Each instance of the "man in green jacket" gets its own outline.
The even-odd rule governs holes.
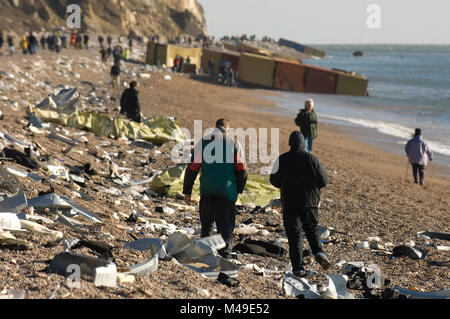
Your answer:
[[[314,102],[311,98],[305,101],[305,108],[300,111],[297,116],[295,120],[296,125],[300,127],[300,131],[304,137],[304,142],[305,140],[304,146],[305,152],[311,153],[313,144],[313,140],[317,137],[317,116],[314,110]]]
[[[185,172],[183,191],[187,205],[191,202],[192,189],[196,178],[201,169],[200,184],[200,202],[199,206],[201,227],[201,237],[206,237],[212,235],[213,225],[215,221],[217,229],[225,241],[226,245],[219,253],[222,257],[229,259],[232,247],[233,233],[235,225],[235,203],[238,198],[238,194],[243,192],[247,178],[247,174],[245,164],[242,158],[240,146],[227,134],[230,129],[230,124],[228,120],[221,119],[216,122],[216,127],[212,134],[204,137],[195,147],[193,157]]]

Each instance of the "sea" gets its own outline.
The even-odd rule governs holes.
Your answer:
[[[284,115],[294,116],[301,109],[306,98],[314,99],[319,122],[326,122],[346,126],[350,129],[354,129],[355,135],[359,140],[384,148],[395,153],[405,155],[404,146],[414,133],[415,128],[421,128],[423,137],[428,143],[434,154],[433,163],[444,165],[447,172],[450,167],[450,45],[310,45],[327,52],[326,57],[319,59],[305,59],[303,63],[355,72],[369,78],[368,87],[369,96],[350,96],[285,92],[281,91],[270,99],[276,102]],[[353,52],[359,50],[365,54],[361,57],[354,57]]]

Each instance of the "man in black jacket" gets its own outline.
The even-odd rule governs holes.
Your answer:
[[[272,173],[270,177],[271,184],[278,188],[281,188],[281,200],[282,204],[284,225],[288,239],[290,256],[293,274],[303,278],[307,273],[303,266],[303,258],[302,227],[305,232],[308,242],[317,262],[326,270],[330,267],[330,263],[320,244],[320,239],[318,227],[318,207],[320,200],[320,189],[326,186],[327,180],[327,173],[316,157],[304,151],[304,137],[298,130],[291,133],[289,140],[290,151],[283,154],[278,158],[274,165]]]
[[[138,96],[139,92],[136,90],[137,84],[136,80],[130,83],[130,88],[126,89],[123,93],[121,97],[120,106],[121,104],[121,109],[120,114],[126,114],[127,118],[133,121],[140,123],[141,121],[140,108],[140,104]]]

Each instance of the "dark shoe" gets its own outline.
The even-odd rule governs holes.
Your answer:
[[[416,180],[415,179],[414,183],[418,184],[418,181]]]
[[[293,272],[293,275],[299,278],[304,278],[309,277],[316,274],[317,273],[312,270],[308,270],[302,269],[301,270],[297,270]]]
[[[328,270],[330,268],[331,264],[328,258],[324,252],[320,252],[315,255],[315,257],[316,261],[321,265],[324,270]]]

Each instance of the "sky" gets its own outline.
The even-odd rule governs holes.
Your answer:
[[[450,0],[311,0],[307,1],[301,0],[198,0],[204,8],[207,21],[208,34],[218,37],[225,35],[255,34],[260,38],[266,35],[277,40],[281,37],[307,44],[380,43],[421,44],[450,44],[450,20],[448,16],[450,9]],[[377,6],[374,10],[372,4]]]

